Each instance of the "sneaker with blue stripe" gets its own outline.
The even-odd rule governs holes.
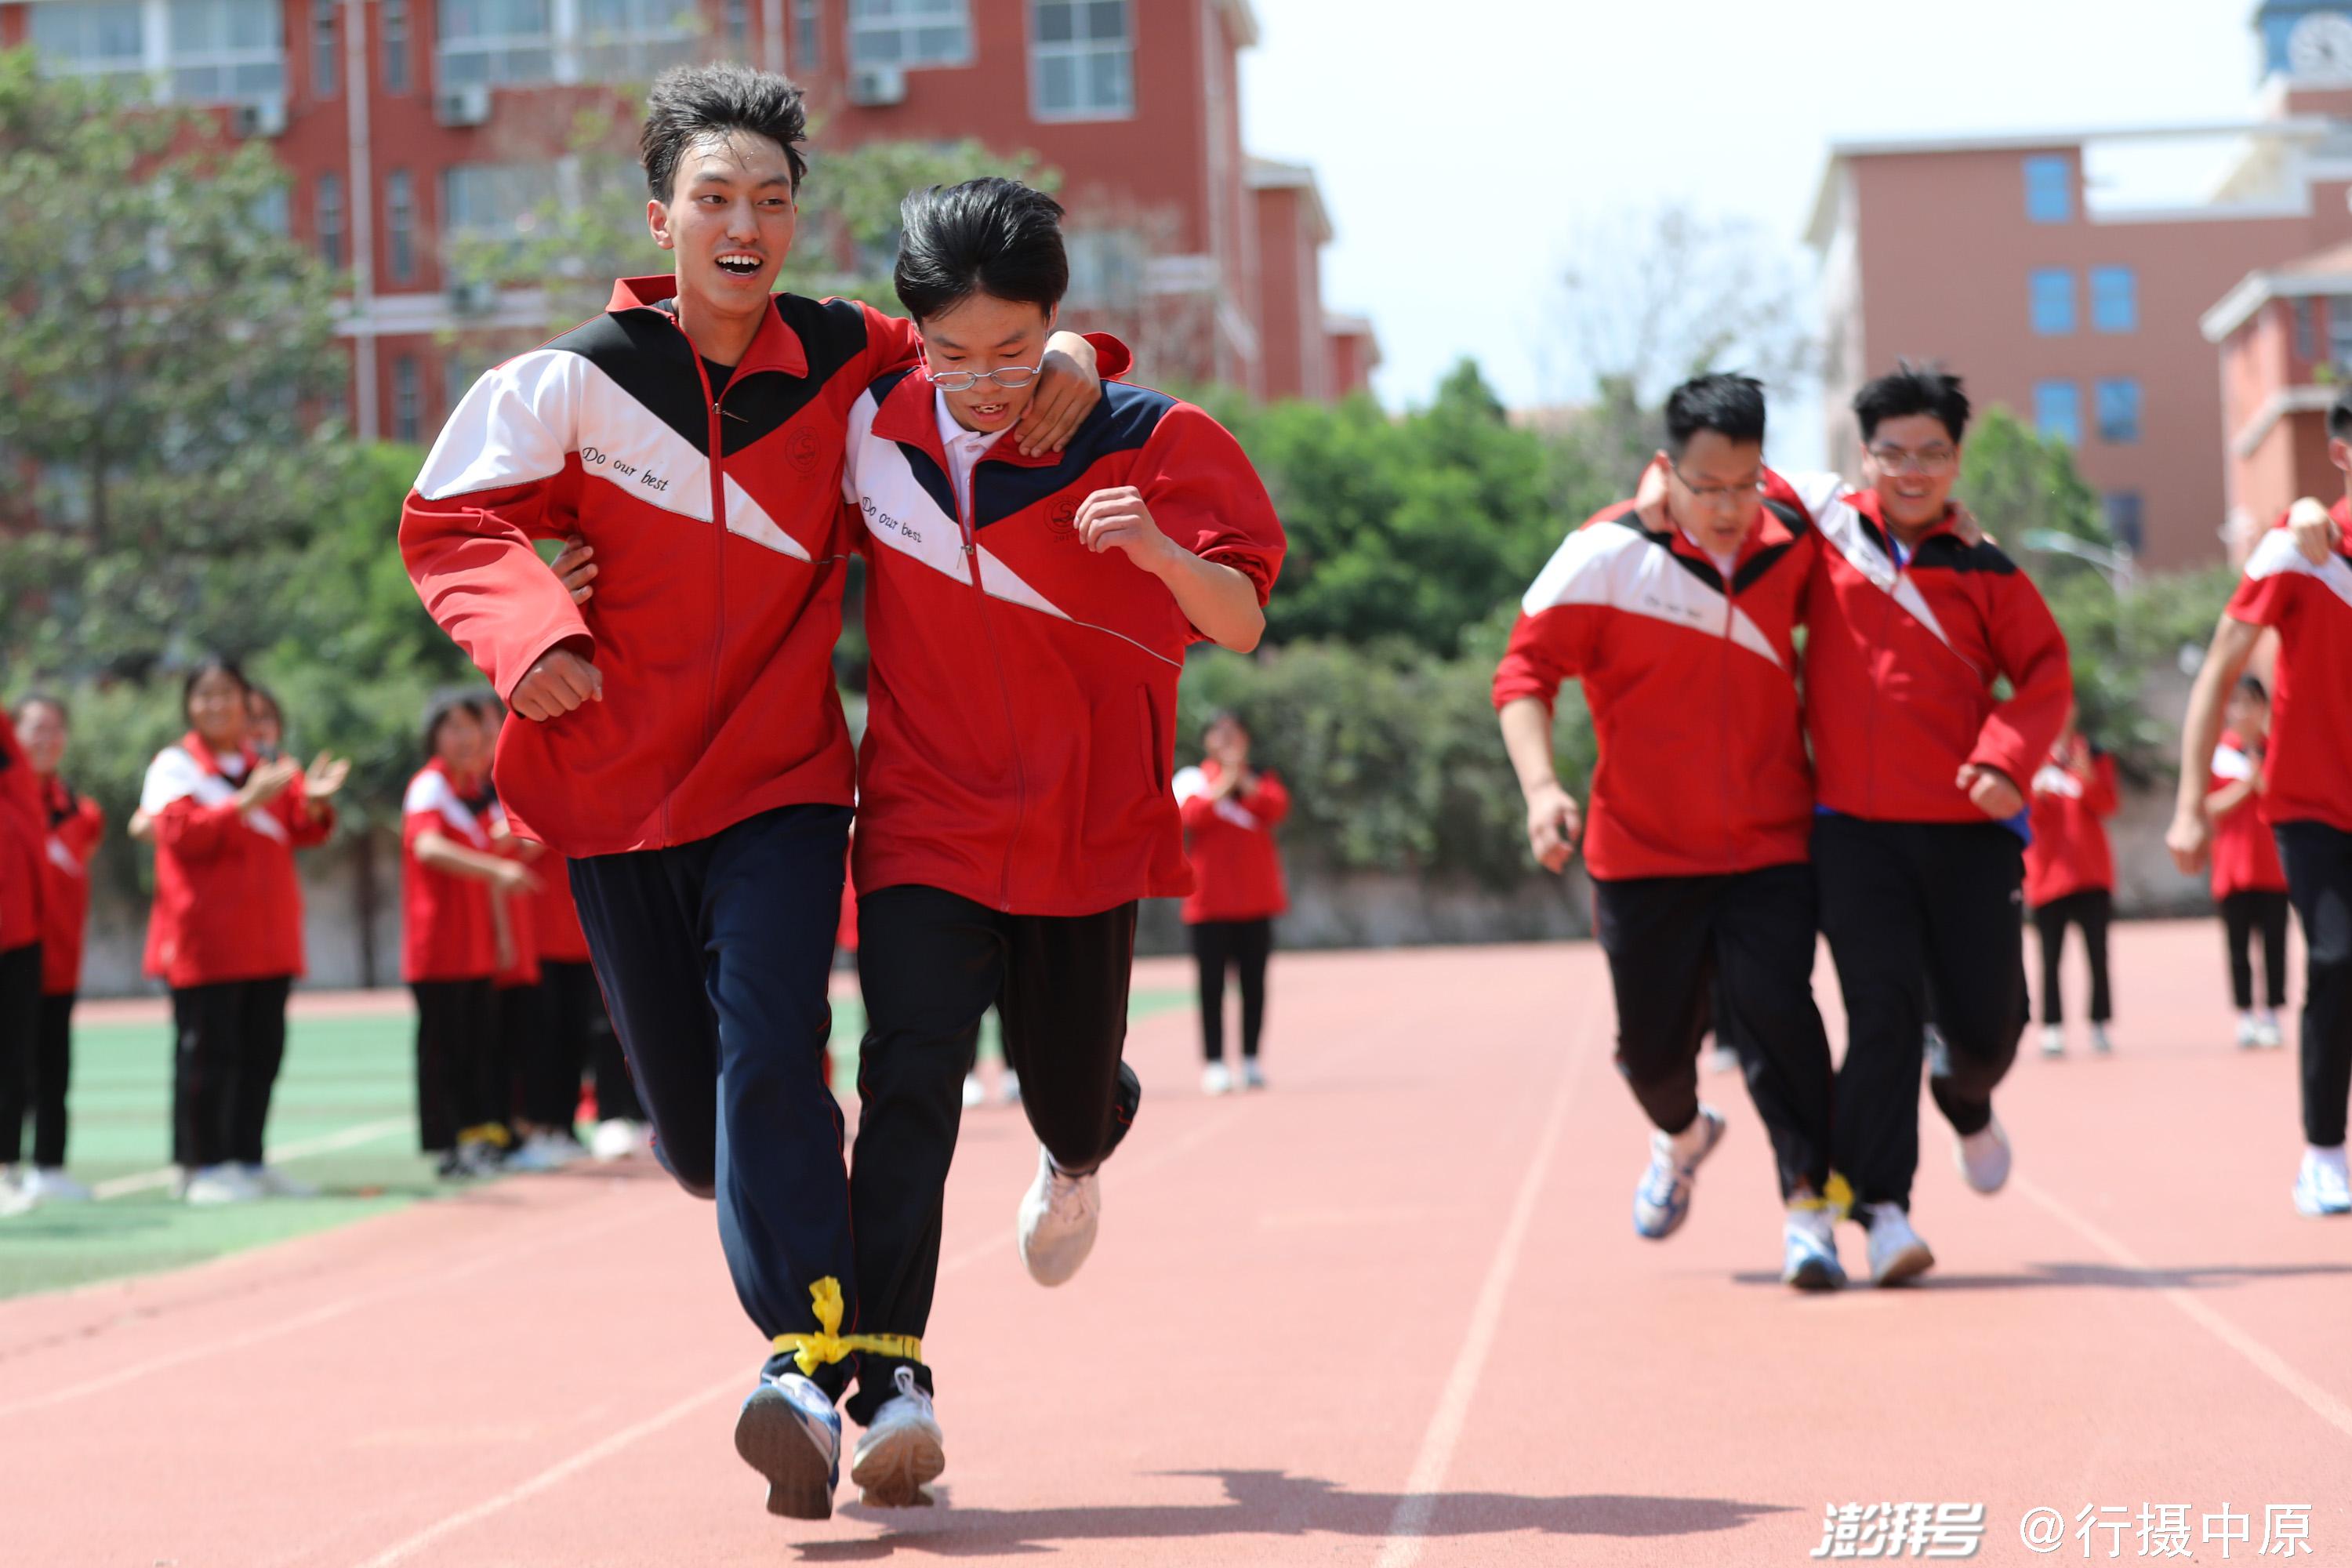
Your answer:
[[[1638,1184],[1633,1205],[1634,1229],[1646,1239],[1663,1239],[1677,1229],[1687,1216],[1696,1169],[1718,1143],[1725,1131],[1725,1120],[1714,1108],[1702,1104],[1692,1125],[1678,1135],[1653,1130],[1651,1160]]]
[[[1837,1254],[1834,1234],[1836,1214],[1817,1202],[1788,1208],[1784,1224],[1784,1247],[1783,1282],[1801,1290],[1831,1290],[1840,1289],[1846,1283],[1846,1276]]]
[[[795,1371],[764,1377],[741,1407],[734,1434],[738,1455],[768,1479],[767,1511],[791,1519],[821,1521],[831,1518],[833,1495],[838,1485],[843,1422],[831,1399],[812,1381]]]

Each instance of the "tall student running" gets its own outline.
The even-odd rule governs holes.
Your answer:
[[[2221,911],[2236,1015],[2235,1043],[2240,1049],[2279,1048],[2284,1042],[2277,1014],[2287,1004],[2289,888],[2273,834],[2262,819],[2258,800],[2267,792],[2266,749],[2271,719],[2268,693],[2259,677],[2242,676],[2228,698],[2225,728],[2212,754],[2203,810],[2210,830],[2210,891]],[[2262,940],[2263,987],[2257,994],[2252,949],[2258,931]]]
[[[622,279],[606,314],[488,372],[465,397],[436,442],[404,511],[401,547],[425,605],[481,668],[512,711],[499,741],[495,783],[517,831],[564,855],[596,969],[667,1169],[690,1194],[716,1199],[719,1233],[739,1299],[770,1352],[737,1420],[738,1452],[767,1479],[769,1509],[796,1518],[827,1518],[837,1471],[840,1398],[867,1348],[912,1343],[904,1328],[859,1300],[839,1111],[824,1073],[828,979],[856,764],[832,673],[843,586],[842,447],[852,405],[878,374],[915,357],[914,330],[860,305],[772,292],[795,233],[804,115],[798,88],[735,65],[674,68],[656,82],[640,140],[652,240],[675,257],[674,276]],[[1092,346],[1066,333],[1055,342],[1020,444],[1046,460],[1098,396]],[[592,605],[575,605],[530,542],[574,536],[608,573]]]

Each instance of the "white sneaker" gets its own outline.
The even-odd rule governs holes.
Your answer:
[[[2237,1017],[2234,1035],[2234,1044],[2240,1049],[2252,1049],[2261,1047],[2263,1042],[2262,1028],[2254,1014],[2242,1011]]]
[[[264,1194],[241,1166],[226,1163],[199,1168],[189,1176],[184,1200],[191,1205],[202,1206],[252,1202]]]
[[[576,1145],[570,1140],[553,1132],[539,1131],[531,1134],[506,1158],[503,1168],[507,1171],[526,1173],[552,1172],[568,1166],[575,1157]]]
[[[2099,1055],[2107,1055],[2113,1052],[2113,1044],[2105,1023],[2095,1022],[2089,1026],[2089,1041],[2094,1053]]]
[[[1990,1194],[2000,1191],[2010,1176],[2012,1162],[2012,1147],[1997,1116],[1983,1129],[1973,1134],[1954,1137],[1954,1161],[1969,1187],[1980,1194]]]
[[[1662,1240],[1678,1229],[1687,1215],[1697,1169],[1724,1136],[1726,1121],[1713,1107],[1702,1104],[1693,1123],[1678,1136],[1654,1128],[1651,1142],[1651,1158],[1638,1184],[1633,1208],[1635,1232],[1646,1239]]]
[[[862,1489],[862,1501],[868,1507],[897,1508],[928,1505],[931,1500],[922,1489],[944,1471],[943,1435],[930,1395],[921,1387],[912,1368],[901,1365],[892,1374],[898,1393],[882,1405],[855,1449],[850,1479]]]
[[[1203,1068],[1202,1083],[1202,1093],[1212,1098],[1229,1094],[1234,1087],[1232,1074],[1227,1065],[1222,1061],[1209,1062]]]
[[[1861,1212],[1867,1227],[1868,1256],[1874,1285],[1886,1287],[1903,1283],[1932,1268],[1935,1259],[1927,1246],[1912,1227],[1904,1208],[1891,1202],[1863,1205]]]
[[[2284,1044],[2283,1028],[2275,1013],[2265,1008],[2256,1016],[2256,1026],[2258,1032],[2258,1044],[2264,1048],[2281,1048]]]
[[[1020,1205],[1017,1215],[1017,1237],[1020,1254],[1032,1278],[1042,1286],[1056,1287],[1072,1278],[1089,1255],[1098,1230],[1100,1199],[1098,1173],[1073,1176],[1061,1172],[1041,1144],[1038,1174]]]
[[[1019,1075],[1008,1067],[1003,1070],[1000,1082],[999,1100],[1001,1104],[1008,1106],[1019,1104],[1022,1097]]]
[[[2295,1208],[2306,1217],[2327,1217],[2352,1214],[2352,1176],[2347,1176],[2347,1150],[2340,1144],[2333,1149],[2306,1148],[2294,1191]]]
[[[1243,1062],[1242,1082],[1244,1089],[1254,1091],[1265,1089],[1266,1081],[1262,1068],[1256,1058],[1245,1058]]]
[[[12,1171],[0,1170],[0,1217],[9,1217],[28,1212],[37,1206],[39,1200]]]
[[[39,1202],[68,1203],[85,1203],[92,1201],[93,1194],[87,1185],[70,1176],[61,1167],[44,1167],[32,1170],[23,1175],[18,1184],[28,1196]]]
[[[967,1110],[979,1107],[984,1103],[986,1096],[984,1087],[977,1071],[966,1073],[963,1079],[961,1091],[961,1106]]]
[[[614,1117],[599,1121],[591,1134],[590,1152],[596,1160],[608,1163],[626,1158],[643,1151],[646,1146],[646,1133],[642,1123]]]
[[[2056,1058],[2063,1055],[2065,1047],[2065,1038],[2063,1025],[2047,1025],[2042,1028],[2041,1039],[2041,1052],[2046,1058]]]
[[[316,1198],[321,1190],[316,1185],[290,1176],[275,1167],[261,1164],[241,1166],[242,1170],[258,1196],[299,1199]]]
[[[1812,1203],[1807,1206],[1788,1208],[1784,1221],[1784,1250],[1783,1282],[1801,1290],[1826,1290],[1838,1289],[1845,1283],[1845,1276],[1836,1250],[1834,1232],[1835,1213],[1826,1206]]]

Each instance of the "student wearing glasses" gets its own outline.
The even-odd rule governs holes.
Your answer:
[[[1843,1283],[1829,1200],[1832,1070],[1829,1046],[1811,993],[1816,901],[1808,855],[1814,801],[1800,720],[1794,639],[1820,540],[1762,463],[1766,413],[1762,385],[1748,376],[1712,374],[1676,387],[1665,405],[1666,445],[1637,500],[1614,505],[1570,535],[1529,590],[1493,685],[1503,736],[1526,799],[1530,848],[1545,869],[1560,872],[1580,843],[1593,883],[1596,932],[1610,966],[1619,1020],[1617,1063],[1654,1130],[1633,1208],[1637,1235],[1663,1240],[1685,1222],[1697,1169],[1724,1134],[1723,1115],[1698,1100],[1696,1062],[1712,975],[1721,997],[1717,1032],[1739,1047],[1750,1093],[1771,1137],[1784,1204],[1783,1279],[1799,1289],[1831,1289]],[[1559,686],[1580,680],[1600,745],[1585,812],[1554,771],[1551,716]]]

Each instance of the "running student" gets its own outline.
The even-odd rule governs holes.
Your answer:
[[[1716,374],[1685,383],[1667,400],[1664,527],[1646,527],[1633,500],[1610,507],[1569,537],[1528,590],[1492,689],[1503,735],[1526,800],[1530,848],[1547,870],[1562,871],[1580,841],[1593,884],[1596,935],[1609,962],[1619,1021],[1617,1062],[1654,1131],[1633,1208],[1637,1234],[1662,1240],[1685,1220],[1698,1168],[1723,1135],[1724,1117],[1697,1098],[1697,1054],[1713,980],[1720,983],[1717,1029],[1741,1047],[1750,1093],[1770,1133],[1784,1205],[1783,1279],[1802,1289],[1841,1285],[1831,1204],[1831,1049],[1811,994],[1816,895],[1807,851],[1814,805],[1801,723],[1794,640],[1820,542],[1802,512],[1781,499],[1767,500],[1764,391],[1752,377]],[[1600,749],[1585,813],[1556,773],[1551,740],[1555,695],[1568,679],[1580,679]]]
[[[25,1095],[38,1029],[42,985],[42,871],[44,836],[38,784],[7,713],[0,710],[0,1215],[23,1212],[38,1200],[25,1189],[17,1165],[22,1150]]]
[[[99,804],[70,790],[59,773],[69,736],[69,718],[61,699],[36,693],[20,700],[14,713],[19,739],[40,793],[41,821],[46,832],[40,886],[42,917],[39,1021],[30,1058],[29,1098],[34,1131],[30,1169],[22,1173],[21,1187],[31,1195],[44,1201],[88,1201],[91,1193],[64,1170],[68,1149],[68,1096],[71,1068],[71,1021],[82,965],[89,897],[89,863],[105,831]]]
[[[2279,1048],[2284,1043],[2277,1012],[2285,1005],[2289,905],[2286,877],[2272,830],[2261,818],[2258,798],[2266,792],[2266,744],[2270,722],[2269,695],[2259,678],[2246,674],[2230,692],[2225,728],[2212,754],[2203,810],[2211,833],[2210,889],[2222,915],[2237,1022],[2234,1041],[2240,1048]],[[2262,937],[2264,986],[2257,996],[2251,946],[2258,930]]]
[[[1240,994],[1241,1084],[1249,1090],[1265,1088],[1260,1052],[1274,921],[1287,906],[1281,861],[1273,835],[1290,811],[1291,798],[1279,776],[1250,767],[1252,736],[1237,714],[1221,711],[1210,720],[1203,731],[1204,762],[1177,773],[1174,785],[1183,825],[1186,855],[1196,886],[1181,909],[1196,960],[1204,1059],[1202,1092],[1213,1096],[1229,1092],[1234,1082],[1223,1051],[1223,999],[1227,969],[1234,971]]]
[[[803,119],[801,91],[782,79],[721,64],[674,68],[656,83],[641,137],[652,239],[675,256],[674,276],[622,279],[606,314],[488,372],[464,398],[439,437],[404,510],[402,552],[426,606],[477,662],[512,711],[498,742],[497,790],[518,831],[566,856],[583,925],[666,1166],[688,1192],[713,1199],[737,1296],[772,1352],[737,1425],[738,1451],[768,1478],[771,1510],[807,1519],[829,1516],[839,1426],[832,1404],[856,1373],[856,1352],[909,1331],[858,1300],[839,1110],[824,1077],[828,979],[856,764],[832,673],[843,586],[842,449],[852,406],[877,374],[915,359],[914,329],[860,305],[772,292],[795,229]],[[1090,345],[1063,334],[1016,443],[1045,463],[1099,395]],[[530,542],[574,535],[611,571],[590,604],[579,605],[540,562]],[[953,1126],[918,1131],[942,1142],[915,1163],[943,1165]]]
[[[1866,1228],[1873,1280],[1885,1286],[1914,1278],[1935,1261],[1907,1216],[1918,1145],[1918,1089],[1930,994],[1944,1047],[1929,1079],[1933,1099],[1956,1132],[1955,1159],[1970,1187],[1988,1194],[2006,1184],[2012,1154],[1990,1097],[2011,1064],[2028,1017],[2021,919],[2027,789],[2065,722],[2073,694],[2064,639],[2033,584],[1951,502],[1970,405],[1957,376],[1907,363],[1862,387],[1853,404],[1863,438],[1865,488],[1850,491],[1832,475],[1797,484],[1823,540],[1808,594],[1804,710],[1819,795],[1811,845],[1824,931],[1838,972],[1850,1033],[1836,1087],[1833,1163],[1853,1188],[1854,1215]]]
[[[2032,779],[2029,822],[2031,836],[2025,853],[2024,897],[2038,934],[2042,958],[2042,1052],[2046,1058],[2063,1055],[2065,1047],[2060,968],[2064,935],[2070,924],[2081,929],[2091,981],[2088,1012],[2090,1043],[2102,1055],[2113,1049],[2107,1028],[2113,1016],[2107,939],[2113,913],[2114,859],[2103,821],[2116,812],[2118,801],[2114,757],[2094,747],[2070,724]]]
[[[2167,843],[2183,871],[2197,871],[2213,848],[2201,770],[2220,738],[2225,696],[2241,677],[2264,628],[2277,632],[2271,728],[2259,811],[2275,833],[2292,903],[2305,929],[2306,970],[2300,1049],[2305,1149],[2292,1196],[2298,1212],[2313,1217],[2352,1214],[2346,1152],[2347,1099],[2352,1099],[2352,561],[2345,553],[2344,531],[2352,521],[2352,500],[2338,500],[2325,521],[2307,516],[2303,541],[2285,524],[2265,535],[2252,552],[2192,689],[2183,731],[2183,779]],[[2330,409],[2328,452],[2338,469],[2352,470],[2352,390],[2346,391]],[[2308,553],[2325,540],[2324,561],[2315,564]]]

